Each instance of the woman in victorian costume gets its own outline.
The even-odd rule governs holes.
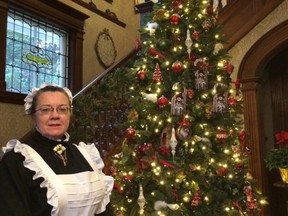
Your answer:
[[[55,84],[44,84],[39,88],[33,88],[32,93],[29,93],[25,99],[25,112],[32,117],[35,128],[33,135],[23,142],[16,140],[12,140],[8,142],[6,147],[3,147],[3,153],[0,163],[0,215],[5,216],[93,216],[112,216],[113,214],[110,203],[110,196],[114,182],[113,177],[105,175],[102,171],[104,164],[97,149],[94,144],[88,145],[82,142],[76,145],[69,142],[69,134],[66,132],[69,126],[72,108],[72,95],[69,89],[61,87]]]

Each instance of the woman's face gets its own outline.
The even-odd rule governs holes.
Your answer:
[[[34,123],[37,128],[42,135],[50,138],[57,139],[62,138],[63,135],[67,130],[69,126],[71,113],[69,102],[69,100],[66,95],[61,92],[49,92],[44,92],[39,95],[36,107],[36,111],[33,116]]]

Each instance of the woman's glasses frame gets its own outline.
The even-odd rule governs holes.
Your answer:
[[[46,106],[40,107],[40,108],[35,110],[35,112],[38,112],[43,115],[51,115],[54,111],[55,109],[58,114],[66,114],[70,112],[70,107],[66,105],[61,105],[57,107],[56,108],[51,106]]]

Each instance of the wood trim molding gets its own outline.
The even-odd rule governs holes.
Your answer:
[[[262,76],[263,69],[266,65],[267,61],[273,57],[282,50],[286,49],[288,46],[288,19],[279,25],[272,29],[268,32],[253,45],[244,57],[242,62],[239,68],[238,76],[243,82],[247,82],[248,79],[256,79]]]
[[[23,102],[22,97],[18,97],[6,91],[5,75],[6,53],[6,37],[7,19],[8,7],[18,9],[42,18],[48,22],[50,21],[62,28],[64,28],[69,34],[69,53],[74,54],[69,56],[69,81],[68,86],[75,95],[78,92],[82,89],[83,69],[83,51],[84,29],[84,22],[89,16],[59,1],[51,0],[0,0],[0,29],[1,27],[0,36],[0,88],[1,94],[0,101],[3,102],[18,104]]]
[[[263,152],[261,148],[261,144],[264,143],[264,137],[262,136],[263,132],[263,122],[261,109],[260,104],[261,104],[261,100],[259,88],[259,84],[255,84],[254,88],[249,88],[250,90],[243,91],[244,109],[244,116],[245,130],[248,138],[247,145],[251,152],[251,157],[249,163],[249,167],[251,170],[254,178],[257,179],[257,186],[262,192],[266,193],[266,188],[264,185],[267,183],[263,181],[263,176],[265,176],[265,164],[261,162],[263,162],[263,155],[262,157]]]
[[[23,105],[24,103],[24,99],[27,95],[26,94],[22,94],[10,92],[0,91],[0,94],[1,102],[6,103],[16,104]],[[4,90],[6,90],[5,88]]]
[[[272,11],[285,0],[262,1],[264,0],[246,0],[236,1],[234,0],[225,7],[219,12],[218,22],[223,26],[223,32],[225,36],[225,40],[227,43],[227,49],[230,49],[232,47],[252,29]]]
[[[5,28],[1,28],[0,34],[0,92],[6,90],[5,73],[4,74],[6,62],[6,52],[1,51],[2,50],[6,50],[6,41],[7,29]],[[8,2],[0,1],[0,27],[3,26],[7,26],[7,6],[8,8],[7,3]]]
[[[263,110],[262,104],[263,96],[264,71],[270,59],[272,59],[275,55],[283,50],[288,48],[288,20],[287,20],[269,31],[254,44],[246,54],[243,59],[239,68],[238,78],[239,78],[242,85],[243,98],[244,102],[244,114],[245,130],[249,138],[248,145],[252,152],[252,156],[249,165],[254,178],[257,179],[257,186],[265,195],[268,189],[267,175],[267,170],[265,166],[264,159],[265,148],[262,146],[265,142]]]
[[[74,2],[91,11],[97,14],[114,23],[124,28],[126,27],[126,24],[123,22],[119,20],[118,19],[118,18],[113,17],[108,13],[104,12],[81,0],[71,0]]]

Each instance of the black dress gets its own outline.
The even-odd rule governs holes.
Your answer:
[[[47,203],[47,187],[40,187],[40,185],[44,179],[40,177],[33,180],[35,172],[23,166],[23,161],[25,160],[24,156],[12,150],[4,154],[0,162],[0,216],[50,216],[51,214],[52,206]],[[23,142],[30,146],[37,152],[56,174],[71,174],[94,170],[92,168],[79,151],[77,147],[65,141],[61,141],[61,144],[66,147],[67,161],[68,161],[66,166],[63,165],[63,161],[58,158],[54,153],[53,149],[59,142],[59,141],[54,141],[42,136],[41,134],[36,131],[27,141]],[[110,203],[106,207],[106,211],[97,215],[106,216],[114,216]]]

